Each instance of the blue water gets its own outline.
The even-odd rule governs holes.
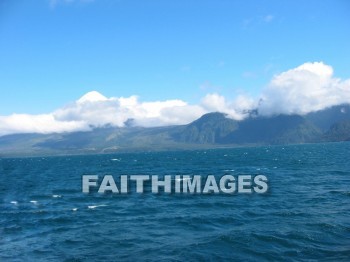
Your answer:
[[[0,261],[125,261],[153,260],[174,261],[221,260],[268,261],[273,260],[294,261],[307,260],[350,261],[350,143],[318,144],[170,152],[158,152],[100,155],[0,159]],[[270,180],[268,194],[200,195],[154,194],[150,193],[142,194],[131,193],[126,195],[108,194],[83,194],[81,188],[82,174],[108,175],[165,175],[186,174],[199,175],[248,174],[252,175],[263,174]]]

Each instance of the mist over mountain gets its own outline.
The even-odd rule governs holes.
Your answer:
[[[68,132],[89,131],[107,126],[118,127],[128,127],[132,126],[145,127],[161,127],[175,125],[185,125],[208,113],[215,112],[225,113],[228,117],[236,121],[247,120],[241,127],[242,131],[244,125],[250,126],[251,112],[257,111],[260,117],[270,118],[280,115],[297,115],[304,116],[312,113],[308,119],[324,132],[336,121],[332,121],[333,113],[327,111],[321,116],[318,112],[338,105],[350,103],[350,80],[337,78],[333,74],[333,68],[322,62],[307,62],[295,68],[274,75],[268,84],[255,96],[242,93],[230,98],[224,96],[217,93],[206,93],[198,102],[190,103],[178,98],[152,101],[141,101],[139,97],[135,95],[127,97],[107,97],[96,91],[89,92],[78,99],[63,106],[51,112],[39,114],[25,114],[14,113],[6,116],[0,115],[0,136],[12,134],[31,133],[51,134]],[[226,124],[221,123],[222,134],[214,140],[221,138],[226,142],[225,133]],[[245,141],[253,141],[258,142],[266,139],[256,137],[252,135],[250,139],[246,139],[236,133]],[[261,125],[276,124],[263,120],[259,120]],[[214,141],[213,138],[199,138],[204,141]],[[282,135],[278,132],[271,134],[275,136]],[[230,142],[237,142],[233,137]],[[184,135],[180,140],[186,140]],[[295,119],[289,119],[294,123]],[[194,124],[190,128],[194,130]],[[341,119],[343,116],[336,116]]]
[[[288,115],[260,116],[256,109],[246,113],[250,115],[242,120],[234,120],[228,114],[217,112],[209,113],[186,125],[181,125],[158,127],[141,127],[132,125],[133,120],[129,118],[127,126],[122,127],[115,127],[108,125],[87,131],[40,134],[36,133],[7,135],[0,137],[0,156],[19,155],[71,154],[104,153],[137,151],[191,149],[260,145],[266,145],[325,142],[350,141],[350,104],[344,104],[304,115]]]
[[[274,76],[269,83],[256,98],[244,95],[237,96],[233,101],[215,93],[210,93],[204,96],[199,104],[191,104],[179,99],[146,102],[140,101],[137,96],[123,97],[107,97],[96,91],[89,92],[78,99],[50,113],[37,115],[21,114],[14,114],[7,116],[0,116],[0,156],[19,155],[72,154],[101,153],[158,150],[168,150],[281,144],[350,141],[350,80],[342,80],[333,76],[333,68],[321,62],[305,63],[304,64]]]

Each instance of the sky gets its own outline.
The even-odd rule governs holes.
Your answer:
[[[227,113],[236,119],[243,119],[242,110],[260,106],[261,112],[267,115],[281,113],[305,113],[340,103],[349,102],[350,56],[350,2],[345,0],[303,1],[299,0],[287,1],[180,0],[176,1],[160,0],[0,0],[0,135],[18,132],[47,132],[85,130],[90,125],[102,125],[110,122],[121,127],[125,119],[132,118],[137,119],[139,125],[149,126],[186,123],[207,112],[220,111]],[[266,102],[262,105],[258,103],[262,100]]]

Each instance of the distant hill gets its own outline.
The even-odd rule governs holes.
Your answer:
[[[328,131],[331,127],[334,124],[345,120],[349,120],[350,118],[350,105],[338,105],[340,106],[335,106],[327,109],[315,112],[310,113],[305,116],[305,118],[311,122],[316,126],[322,130],[324,132]]]
[[[332,142],[339,141],[350,141],[350,120],[346,120],[338,122],[331,126],[330,130],[326,132],[323,136],[323,140],[326,141],[334,141]]]
[[[239,125],[238,122],[232,119],[228,118],[225,114],[216,112],[214,113],[209,113],[204,115],[190,124],[178,128],[171,134],[173,139],[180,142],[191,143],[209,144],[220,143],[224,143],[227,141],[227,137],[238,128]]]
[[[173,133],[173,138],[178,141],[190,143],[215,144],[278,144],[311,142],[315,140],[322,134],[319,129],[303,117],[295,115],[280,115],[273,117],[259,117],[253,116],[241,121],[236,121],[229,118],[224,114],[220,113],[209,113],[195,121]]]
[[[350,141],[350,105],[341,105],[302,116],[298,115],[280,115],[269,117],[259,116],[256,110],[242,121],[237,121],[230,118],[225,114],[217,112],[206,114],[189,124],[177,126],[156,127],[152,128],[133,127],[131,123],[122,128],[108,126],[101,128],[96,128],[91,131],[82,132],[44,134],[21,134],[9,135],[0,137],[0,156],[20,155],[73,154],[103,153],[137,151],[189,149],[239,146],[321,142],[342,141]]]
[[[227,141],[239,144],[251,143],[262,144],[280,144],[297,143],[312,142],[321,134],[317,127],[316,127],[300,116],[294,115],[289,116],[287,115],[280,115],[273,117],[261,117],[249,118],[240,122],[237,130],[229,135]]]

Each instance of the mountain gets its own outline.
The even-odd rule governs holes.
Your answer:
[[[188,143],[210,144],[219,143],[223,143],[228,136],[238,128],[238,122],[232,119],[228,118],[225,114],[216,112],[214,113],[209,113],[204,115],[190,124],[181,127],[174,131],[172,134],[173,139],[176,141]]]
[[[350,141],[350,120],[346,120],[338,122],[331,126],[330,130],[326,132],[323,136],[323,140],[326,141],[338,141],[336,142],[343,141]]]
[[[173,133],[173,138],[178,141],[190,143],[213,144],[283,144],[290,143],[311,142],[321,135],[320,130],[310,122],[301,116],[293,115],[280,115],[273,117],[261,117],[251,116],[244,120],[240,121],[236,121],[229,118],[224,114],[220,113],[209,113]]]
[[[311,122],[320,129],[324,132],[328,131],[331,127],[333,125],[342,121],[350,119],[350,106],[349,104],[345,104],[343,105],[333,106],[333,107],[315,112],[310,113],[305,116],[305,118]]]
[[[98,128],[85,132],[60,133],[48,134],[22,134],[8,135],[0,137],[0,156],[33,155],[42,155],[103,153],[138,151],[190,149],[239,146],[321,142],[344,141],[350,141],[350,105],[340,105],[302,116],[298,115],[280,115],[268,117],[260,116],[256,111],[252,111],[246,119],[239,121],[231,119],[228,115],[217,112],[206,114],[191,123],[185,125],[147,128],[134,126],[129,124],[122,128],[109,126]]]
[[[321,134],[318,128],[316,127],[310,122],[301,116],[295,115],[280,115],[273,117],[261,117],[249,118],[240,122],[237,130],[229,135],[227,140],[224,142],[230,141],[231,143],[244,144],[248,143],[259,144],[283,144],[298,143],[313,142]]]

